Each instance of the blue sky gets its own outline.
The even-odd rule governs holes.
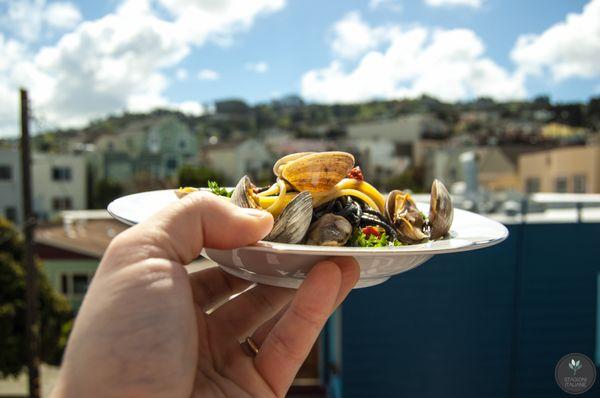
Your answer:
[[[198,114],[213,100],[236,96],[256,103],[293,92],[313,102],[350,102],[381,98],[399,98],[430,94],[452,102],[486,95],[500,100],[526,98],[548,93],[555,101],[584,101],[600,92],[600,0],[541,1],[495,0],[367,0],[361,1],[267,0],[119,0],[103,1],[0,0],[0,136],[16,133],[16,88],[24,85],[30,89],[36,112],[52,126],[82,125],[91,119],[123,110],[147,110],[158,106],[175,108]]]
[[[218,81],[200,82],[190,85],[185,82],[173,85],[167,92],[179,101],[196,94],[203,102],[225,96],[239,96],[254,101],[268,100],[273,94],[300,93],[300,81],[302,74],[308,70],[325,66],[334,58],[330,50],[331,27],[347,13],[354,10],[360,10],[364,20],[377,25],[389,23],[408,25],[418,23],[423,25],[450,28],[468,28],[476,32],[486,44],[487,54],[505,68],[514,69],[514,64],[510,58],[510,52],[520,34],[527,33],[539,33],[555,23],[562,21],[568,12],[580,12],[586,1],[522,1],[508,0],[488,1],[479,9],[460,7],[431,8],[419,0],[401,1],[401,11],[394,12],[384,7],[374,10],[370,9],[367,1],[331,1],[304,0],[290,2],[281,12],[260,19],[250,31],[238,37],[233,45],[225,48],[212,44],[185,60],[182,65],[190,70],[208,68],[220,71],[221,77]],[[572,79],[558,83],[543,79],[531,79],[527,83],[528,92],[533,96],[540,93],[550,93],[554,99],[564,101],[581,101],[598,92],[600,79]],[[263,60],[269,64],[269,72],[261,75],[254,75],[243,68],[248,60]]]

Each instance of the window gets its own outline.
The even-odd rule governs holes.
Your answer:
[[[530,177],[526,179],[525,187],[526,193],[535,193],[540,191],[540,179],[536,177]]]
[[[166,164],[167,169],[170,170],[176,170],[177,168],[177,160],[174,158],[168,158]]]
[[[6,207],[4,212],[5,214],[6,219],[7,219],[12,222],[15,223],[17,222],[17,212],[15,207],[9,206],[7,207]]]
[[[60,276],[60,292],[66,296],[80,296],[84,295],[87,291],[89,285],[93,276],[93,273],[79,272],[73,273],[62,273]]]
[[[65,294],[65,295],[69,294],[68,277],[66,274],[62,274],[61,277],[61,293]]]
[[[586,176],[584,175],[575,175],[573,178],[573,192],[576,193],[586,193]]]
[[[180,139],[179,144],[179,148],[183,150],[184,149],[186,148],[186,141],[184,139]]]
[[[85,274],[73,274],[73,294],[80,295],[82,295],[86,293],[88,286],[90,278],[89,275]]]
[[[12,169],[10,165],[0,165],[0,181],[7,181],[12,179]]]
[[[55,181],[70,181],[72,176],[71,175],[71,168],[62,166],[52,167],[52,179]]]
[[[53,210],[57,211],[64,210],[68,210],[72,209],[72,201],[70,197],[56,197],[52,199],[52,204]]]
[[[567,178],[565,177],[557,177],[555,181],[555,192],[562,193],[566,193],[567,191]]]

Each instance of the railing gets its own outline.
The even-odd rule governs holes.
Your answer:
[[[600,194],[586,194],[564,193],[534,193],[529,196],[529,201],[540,204],[547,205],[557,205],[574,204],[577,212],[577,222],[579,223],[583,222],[583,213],[584,205],[595,205],[600,206]],[[526,210],[522,213],[526,214]]]

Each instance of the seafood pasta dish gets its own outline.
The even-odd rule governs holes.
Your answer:
[[[269,186],[259,187],[254,185],[248,176],[243,176],[233,189],[222,188],[212,181],[207,188],[184,187],[174,191],[179,198],[199,189],[207,189],[240,207],[260,209],[270,212],[275,220],[271,231],[263,240],[282,243],[330,246],[381,247],[406,245],[444,238],[450,230],[453,219],[453,208],[451,198],[445,186],[438,180],[434,180],[431,187],[431,197],[428,215],[420,211],[410,193],[399,189],[393,190],[385,196],[365,180],[352,154],[344,152],[303,152],[288,155],[278,160],[273,167],[275,182]]]

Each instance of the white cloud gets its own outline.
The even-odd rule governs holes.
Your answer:
[[[47,30],[64,30],[72,28],[78,24],[81,20],[81,14],[79,10],[73,3],[67,2],[59,2],[49,3],[45,0],[0,0],[0,25],[20,39],[29,42],[34,42],[39,39],[43,32]]]
[[[355,58],[365,53],[366,51],[377,48],[382,42],[388,38],[391,32],[388,28],[382,27],[372,28],[363,21],[359,12],[354,11],[347,14],[340,20],[333,25],[333,39],[331,43],[331,47],[334,53],[340,57],[350,59]]]
[[[184,68],[178,68],[175,72],[175,74],[176,80],[181,81],[183,81],[187,79],[188,77],[188,71]]]
[[[373,10],[382,9],[386,9],[392,11],[398,12],[402,10],[402,4],[397,0],[370,0],[369,3],[369,8]]]
[[[219,79],[220,75],[218,72],[210,69],[203,69],[198,72],[198,79],[203,80],[210,81],[214,81]]]
[[[498,99],[521,98],[525,95],[523,76],[519,73],[511,74],[486,56],[483,42],[473,31],[465,29],[437,30],[419,26],[403,30],[396,26],[384,41],[386,47],[384,51],[372,50],[363,55],[354,68],[350,68],[341,60],[334,60],[328,67],[308,71],[302,76],[301,87],[302,95],[308,99],[325,102],[355,102],[378,98],[413,97],[426,94],[450,101],[481,96],[490,96]],[[367,27],[371,31],[377,28]]]
[[[426,4],[433,7],[450,6],[465,6],[475,8],[480,8],[484,0],[425,0]]]
[[[584,8],[581,14],[568,14],[564,20],[552,26],[539,35],[523,35],[519,37],[511,54],[512,58],[519,66],[524,73],[533,74],[540,74],[548,70],[554,79],[558,81],[573,77],[591,78],[600,76],[600,0],[592,0]]]
[[[70,2],[55,2],[47,5],[45,18],[48,25],[60,29],[70,29],[76,26],[81,21],[82,17],[78,8]]]
[[[171,108],[178,110],[182,112],[190,115],[197,116],[202,115],[205,111],[203,106],[199,103],[195,101],[185,101],[180,103],[174,104]]]
[[[261,62],[250,62],[245,65],[245,69],[260,74],[266,73],[269,69],[269,64],[263,61],[259,61]]]
[[[186,0],[155,0],[168,11],[175,20],[179,34],[194,44],[201,44],[208,39],[222,45],[227,45],[231,44],[233,34],[243,31],[251,27],[255,19],[260,15],[271,13],[283,9],[286,0],[216,0],[208,1]]]
[[[284,6],[284,0],[229,0],[205,2],[178,0],[124,0],[115,11],[95,20],[83,22],[53,44],[36,50],[24,44],[23,37],[15,33],[22,40],[6,39],[0,33],[0,135],[16,134],[16,110],[17,89],[21,84],[29,88],[34,110],[52,125],[65,127],[81,125],[91,119],[122,110],[144,111],[157,107],[170,107],[196,113],[203,111],[202,105],[189,101],[175,103],[167,98],[165,92],[169,84],[167,76],[193,49],[209,41],[221,44],[250,27],[257,17],[277,10]],[[70,9],[63,3],[47,3],[43,0],[23,1],[51,15],[57,11]],[[64,19],[53,18],[51,26],[66,26],[76,20],[72,9],[63,15]],[[12,22],[21,17],[27,20],[24,10],[16,10],[10,17]],[[160,12],[155,7],[158,2],[162,7]],[[0,0],[0,7],[8,0]],[[38,32],[30,36],[33,41]],[[50,4],[60,4],[55,9]],[[190,16],[194,17],[194,28]]]

